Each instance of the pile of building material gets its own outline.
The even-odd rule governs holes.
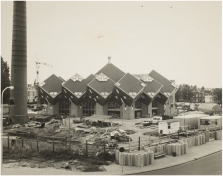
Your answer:
[[[205,134],[199,134],[201,135],[193,136],[188,138],[180,139],[183,141],[188,143],[188,147],[198,146],[206,143],[205,136]]]
[[[188,151],[188,143],[181,141],[183,142],[176,143],[166,144],[165,147],[165,153],[168,155],[173,155],[178,156],[186,154]]]
[[[222,138],[222,131],[220,130],[216,131],[207,131],[205,132],[206,138],[206,142],[209,142],[211,140],[221,140]]]
[[[159,152],[164,152],[165,150],[165,145],[162,144],[160,145],[148,147],[144,147],[144,150],[147,151],[153,151],[154,153]]]
[[[124,152],[122,153],[117,150],[116,149],[115,156],[116,160],[120,165],[127,166],[132,166],[141,167],[153,164],[154,162],[154,153],[153,151],[143,152],[137,153],[139,152],[133,153],[128,153]]]
[[[214,139],[218,140],[222,140],[222,131],[216,131],[216,138]]]
[[[174,152],[176,156],[179,156],[187,153],[188,151],[188,146],[187,142],[181,141],[180,141],[176,143],[162,144],[156,146],[148,147],[144,147],[144,150],[147,151],[153,151],[155,153],[160,153],[164,152],[168,155],[174,155]]]

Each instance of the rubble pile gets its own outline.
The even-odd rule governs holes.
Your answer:
[[[96,120],[84,119],[83,122],[85,125],[99,127],[110,127],[114,126],[112,127],[116,126],[120,126],[120,124],[118,123],[111,122],[107,120]]]

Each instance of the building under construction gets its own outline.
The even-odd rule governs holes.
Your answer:
[[[85,79],[78,74],[76,74],[66,81],[54,74],[38,85],[39,89],[39,94],[41,103],[47,104],[46,112],[49,113],[68,115],[74,115],[79,117],[86,116],[90,116],[94,114],[105,115],[110,115],[126,119],[131,119],[156,115],[173,115],[175,112],[175,94],[177,89],[174,83],[153,70],[148,74],[141,74],[133,75],[129,73],[125,73],[110,62],[110,56],[107,64],[95,74],[91,74]]]

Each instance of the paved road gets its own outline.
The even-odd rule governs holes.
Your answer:
[[[222,151],[217,153],[216,153],[193,161],[188,163],[172,167],[164,169],[153,171],[141,173],[136,174],[139,175],[222,175]]]

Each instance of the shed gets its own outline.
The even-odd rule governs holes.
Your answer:
[[[223,126],[222,125],[222,116],[205,116],[207,117],[203,117],[198,120],[199,129],[200,128],[215,127]]]
[[[202,103],[204,104],[200,104],[198,108],[198,110],[199,110],[206,113],[221,113],[222,111],[222,109],[220,105],[213,103]]]
[[[198,128],[198,121],[200,118],[208,116],[209,117],[208,115],[204,114],[189,114],[191,115],[181,116],[175,117],[175,119],[179,119],[180,123],[180,126],[189,126],[190,128],[191,129]]]
[[[176,133],[179,129],[180,124],[179,119],[170,119],[168,120],[160,121],[158,125],[159,134],[160,133],[165,134],[169,134]]]

